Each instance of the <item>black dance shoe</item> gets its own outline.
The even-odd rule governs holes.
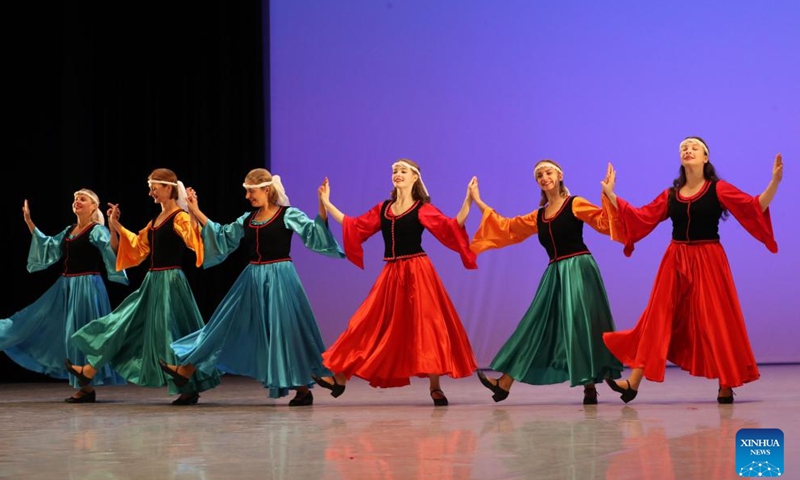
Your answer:
[[[182,406],[187,405],[195,405],[198,403],[200,396],[198,392],[192,392],[187,398],[182,395],[175,399],[172,403],[172,405]]]
[[[637,396],[638,391],[631,388],[629,380],[626,380],[627,385],[626,389],[621,387],[612,379],[606,378],[605,381],[608,386],[613,390],[621,394],[620,397],[626,404],[631,401]]]
[[[429,392],[435,406],[448,406],[449,402],[443,391],[439,389],[436,389]],[[437,393],[441,395],[441,398],[437,398],[433,395]]]
[[[338,384],[335,377],[332,377],[333,383],[329,383],[322,378],[315,375],[311,375],[312,379],[321,387],[327,389],[331,391],[331,396],[335,398],[341,396],[344,392],[346,386]]]
[[[304,394],[298,391],[293,399],[289,401],[289,407],[306,406],[311,406],[313,403],[313,396],[311,391],[307,390]]]
[[[480,381],[485,387],[493,392],[493,396],[492,397],[495,402],[499,402],[504,400],[509,396],[509,391],[505,390],[499,386],[499,380],[496,380],[497,383],[491,383],[482,371],[478,370],[477,374]]]
[[[584,393],[583,404],[586,405],[596,405],[598,402],[597,398],[598,396],[598,392],[594,386],[589,387],[585,385],[584,389]]]
[[[84,366],[80,366],[80,370],[77,370],[77,368],[68,358],[64,360],[64,364],[68,373],[76,377],[78,384],[82,387],[88,385],[92,382],[92,378],[85,376],[83,372]]]
[[[734,393],[732,389],[731,390],[731,395],[729,396],[725,396],[723,397],[718,395],[717,399],[718,403],[721,404],[733,404],[734,402]],[[722,391],[721,387],[718,391],[718,394]]]
[[[168,375],[173,378],[174,383],[178,388],[185,386],[189,382],[189,378],[183,376],[179,374],[177,370],[177,366],[173,370],[167,363],[160,359],[158,361],[160,367],[162,371]]]
[[[86,403],[96,403],[96,391],[92,391],[87,393],[85,391],[84,394],[79,397],[69,397],[64,400],[67,403],[75,404]]]

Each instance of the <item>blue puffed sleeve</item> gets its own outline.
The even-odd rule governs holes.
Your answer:
[[[288,207],[284,219],[285,226],[298,234],[307,248],[313,251],[330,257],[341,258],[345,257],[343,250],[331,233],[326,222],[318,215],[313,221],[305,213],[298,209],[293,207]]]
[[[62,243],[64,239],[71,227],[69,225],[60,233],[52,237],[44,235],[38,228],[34,228],[31,244],[29,250],[27,268],[28,272],[37,272],[45,269],[59,261],[63,254]]]
[[[89,233],[89,242],[100,251],[106,271],[108,280],[121,284],[128,285],[128,279],[125,270],[116,271],[116,255],[110,245],[110,233],[107,227],[99,224],[96,224]]]
[[[244,234],[244,222],[250,213],[245,213],[232,223],[225,225],[221,225],[209,219],[201,232],[205,254],[203,268],[209,268],[217,265],[223,262],[231,253],[237,249]]]

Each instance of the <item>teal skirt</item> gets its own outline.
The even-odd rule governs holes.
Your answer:
[[[106,289],[101,275],[81,275],[77,276],[62,276],[35,302],[7,319],[0,320],[0,347],[10,359],[26,369],[58,379],[68,379],[73,387],[80,388],[76,378],[68,374],[64,364],[65,357],[75,364],[81,365],[86,362],[85,355],[75,347],[70,337],[77,330],[93,320],[107,314],[111,311]],[[127,382],[108,367],[99,369],[93,380],[92,385],[121,385]]]
[[[140,386],[153,387],[169,386],[169,394],[203,391],[220,384],[219,372],[197,372],[186,385],[180,388],[175,386],[170,376],[163,374],[158,362],[160,358],[169,364],[176,364],[176,358],[170,346],[172,342],[202,328],[204,324],[192,292],[184,274],[180,268],[156,271],[149,271],[145,276],[141,287],[130,295],[110,314],[92,321],[72,335],[73,342],[77,348],[84,352],[89,363],[96,369],[108,365],[129,382]]]
[[[616,330],[598,266],[590,254],[567,258],[550,264],[544,273],[532,302],[515,331],[500,350],[491,364],[492,370],[510,375],[515,381],[536,385],[554,384],[569,381],[571,386],[599,383],[606,378],[620,378],[623,366],[608,350],[603,341],[603,333]]]
[[[322,364],[323,341],[308,299],[292,262],[286,261],[266,264],[248,264],[204,328],[174,342],[172,347],[181,365],[193,364],[199,373],[219,370],[226,373],[253,377],[268,389],[271,399],[286,396],[292,388],[313,386],[312,374],[319,376],[333,375]]]

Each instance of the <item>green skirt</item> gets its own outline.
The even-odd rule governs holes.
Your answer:
[[[179,269],[148,271],[145,276],[141,287],[130,295],[111,313],[90,322],[73,334],[72,339],[76,347],[86,354],[86,359],[96,369],[109,365],[130,383],[148,387],[158,387],[169,386],[169,394],[203,391],[215,387],[220,383],[219,372],[206,373],[199,370],[191,377],[191,381],[181,388],[176,387],[170,376],[164,374],[157,363],[161,358],[169,364],[177,364],[176,358],[170,346],[172,342],[202,328],[204,323],[189,285],[183,272]]]
[[[532,303],[512,335],[500,350],[491,364],[492,370],[510,375],[516,381],[537,385],[557,384],[568,380],[571,386],[599,383],[606,378],[620,378],[623,366],[608,350],[603,341],[603,333],[615,330],[607,296],[598,267],[592,256],[584,254],[551,263],[544,273]]]

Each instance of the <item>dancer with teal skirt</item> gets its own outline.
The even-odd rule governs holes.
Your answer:
[[[470,188],[473,200],[483,213],[480,226],[473,238],[471,249],[476,253],[519,243],[536,234],[550,259],[533,300],[515,331],[498,353],[490,365],[491,369],[503,375],[497,379],[487,377],[482,371],[477,372],[481,383],[492,392],[495,403],[506,399],[514,381],[537,385],[555,384],[569,381],[570,386],[584,385],[584,405],[597,404],[596,382],[621,377],[622,365],[603,344],[603,333],[614,331],[615,327],[599,269],[583,240],[583,223],[617,241],[623,240],[620,222],[581,197],[571,196],[563,181],[563,169],[551,160],[542,160],[534,166],[534,176],[541,189],[540,207],[529,214],[512,218],[504,218],[481,200],[477,180]]]
[[[325,348],[310,304],[290,256],[293,235],[298,234],[308,249],[332,258],[344,258],[344,253],[328,229],[326,209],[320,204],[319,215],[313,220],[297,208],[291,207],[279,177],[262,168],[249,171],[244,181],[245,197],[255,210],[245,213],[232,223],[221,225],[211,220],[200,210],[195,192],[187,188],[189,211],[201,225],[205,252],[204,269],[223,262],[238,247],[247,248],[250,261],[220,304],[204,328],[172,343],[178,364],[161,363],[164,372],[174,377],[175,384],[183,384],[199,374],[213,373],[217,369],[223,372],[255,378],[268,390],[270,398],[285,397],[291,389],[297,390],[295,396],[289,403],[290,407],[313,405],[313,396],[309,388],[313,384],[312,375],[331,375],[322,364],[322,353]]]
[[[90,383],[99,368],[109,365],[131,383],[148,387],[169,386],[169,394],[181,393],[173,405],[189,405],[197,403],[200,391],[219,385],[219,372],[212,372],[195,375],[191,382],[179,387],[160,370],[159,359],[174,359],[170,344],[175,340],[202,328],[204,324],[188,282],[181,268],[182,259],[187,250],[194,251],[198,268],[202,265],[204,251],[199,229],[185,210],[185,189],[172,170],[159,167],[148,176],[149,194],[161,208],[160,214],[136,235],[119,224],[119,205],[112,205],[108,212],[110,228],[121,235],[117,243],[112,236],[112,247],[117,247],[117,269],[130,268],[146,260],[149,268],[140,288],[127,297],[112,313],[91,322],[76,332],[72,338],[75,345],[86,354],[87,364],[73,365],[69,358],[65,362],[69,372],[78,378],[81,385]]]
[[[42,271],[61,260],[61,276],[43,295],[32,304],[8,318],[0,320],[0,347],[10,359],[26,369],[60,379],[69,378],[63,362],[65,357],[80,364],[85,361],[84,354],[76,348],[70,338],[74,332],[96,318],[108,314],[111,310],[108,296],[101,273],[104,269],[108,280],[127,285],[129,281],[124,271],[116,272],[115,256],[110,244],[110,232],[105,226],[98,197],[92,190],[82,189],[75,192],[72,207],[77,221],[55,236],[45,236],[35,225],[31,218],[27,199],[22,206],[23,217],[32,235],[27,267],[29,272]],[[125,380],[105,366],[94,377],[90,384],[80,385],[74,378],[69,383],[80,390],[64,400],[69,403],[94,403],[96,399],[95,385],[125,385]]]

